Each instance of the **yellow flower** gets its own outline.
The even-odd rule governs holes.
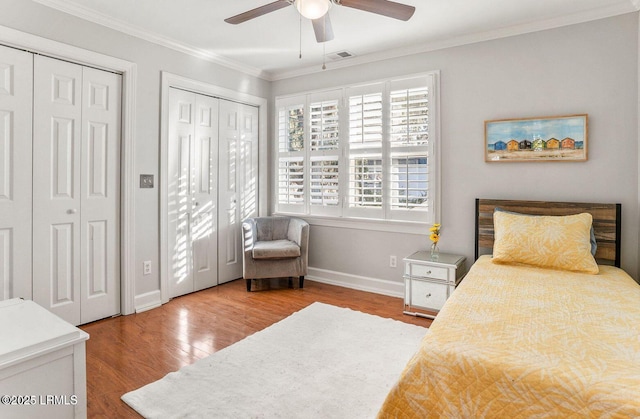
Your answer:
[[[438,223],[434,223],[432,227],[429,229],[430,233],[430,240],[436,243],[439,241],[440,233],[440,226],[442,226]]]

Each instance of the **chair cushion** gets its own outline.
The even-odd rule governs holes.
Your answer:
[[[256,217],[257,241],[266,241],[286,239],[290,220],[288,217],[274,216],[268,217]]]
[[[299,257],[301,254],[300,247],[295,242],[288,240],[273,240],[271,241],[259,241],[255,242],[252,253],[253,259],[291,258]]]

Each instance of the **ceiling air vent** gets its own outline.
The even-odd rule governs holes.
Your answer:
[[[333,61],[341,60],[355,56],[353,54],[347,51],[341,51],[339,52],[338,52],[327,54],[327,58],[328,58]]]

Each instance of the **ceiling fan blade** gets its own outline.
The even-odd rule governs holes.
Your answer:
[[[341,0],[337,3],[343,6],[366,11],[405,21],[409,20],[413,15],[415,11],[415,7],[387,0]]]
[[[313,19],[312,22],[317,42],[320,43],[330,41],[335,38],[334,37],[333,31],[328,12],[325,15],[317,19]]]
[[[280,9],[288,6],[291,4],[286,0],[278,0],[273,2],[248,11],[234,16],[229,18],[225,19],[225,22],[232,24],[238,24],[266,14]]]

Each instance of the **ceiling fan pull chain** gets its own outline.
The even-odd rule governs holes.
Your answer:
[[[326,70],[326,42],[324,42],[323,45],[323,61],[322,70]]]
[[[299,59],[302,59],[302,15],[299,15]]]
[[[323,43],[323,63],[322,70],[326,70],[326,31],[327,20],[328,16],[325,16],[323,20],[323,39],[325,39]]]

